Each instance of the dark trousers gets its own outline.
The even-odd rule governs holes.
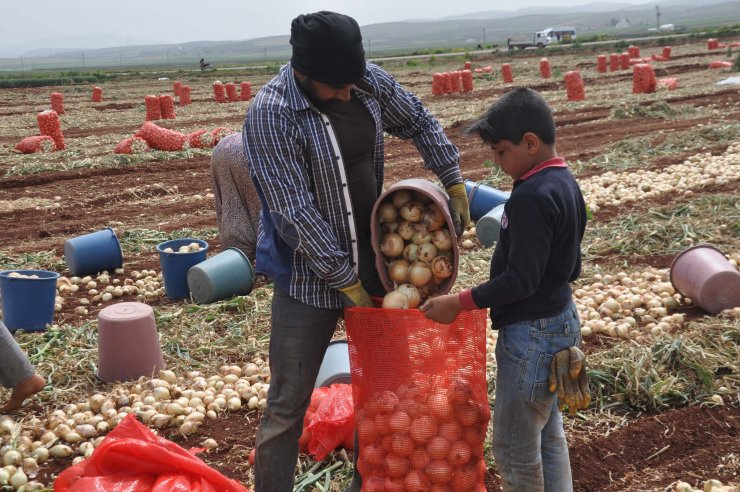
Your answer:
[[[320,309],[299,302],[275,286],[272,304],[272,327],[269,349],[269,359],[271,378],[267,399],[267,407],[262,416],[256,439],[255,478],[255,492],[292,492],[298,452],[298,441],[302,432],[304,416],[310,402],[316,378],[329,343],[342,313],[342,309]]]

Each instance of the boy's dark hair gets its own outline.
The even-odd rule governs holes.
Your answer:
[[[494,144],[504,140],[517,144],[521,142],[525,133],[530,132],[538,136],[541,141],[548,145],[554,145],[556,131],[551,109],[539,93],[529,88],[522,87],[511,90],[502,95],[488,110],[483,116],[466,129],[465,134],[470,135],[478,135],[486,144]]]

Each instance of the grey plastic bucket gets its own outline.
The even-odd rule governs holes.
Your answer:
[[[466,179],[464,185],[466,189],[469,204],[471,220],[477,221],[493,208],[506,201],[509,197],[510,193],[502,191],[484,184]]]
[[[351,378],[350,363],[348,345],[346,340],[335,340],[330,343],[324,356],[314,387],[328,387],[332,384],[351,384]]]
[[[195,302],[201,304],[209,303],[239,295],[246,295],[250,293],[253,287],[254,273],[251,263],[245,254],[237,248],[229,248],[210,258],[191,267],[187,274],[187,281],[190,292]]]
[[[500,234],[501,222],[506,202],[503,202],[492,209],[476,222],[476,235],[484,247],[491,247],[498,239]]]

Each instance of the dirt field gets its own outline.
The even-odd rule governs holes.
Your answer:
[[[63,262],[63,243],[67,238],[112,226],[122,240],[126,271],[160,269],[153,247],[158,238],[185,230],[202,233],[214,253],[220,250],[211,188],[208,149],[176,153],[154,152],[147,156],[115,157],[112,146],[136,132],[144,120],[143,104],[146,93],[172,93],[172,82],[141,77],[116,80],[104,86],[104,103],[90,103],[90,86],[2,90],[0,103],[0,270],[34,265],[69,274]],[[549,55],[555,76],[547,82],[538,77],[539,56],[518,56],[512,60],[482,57],[473,61],[475,67],[510,61],[514,67],[514,86],[526,85],[538,89],[553,107],[557,128],[557,150],[570,164],[580,182],[597,178],[604,173],[662,172],[699,154],[724,155],[733,143],[740,142],[740,90],[737,85],[714,85],[729,74],[727,70],[708,70],[708,61],[724,58],[724,51],[709,53],[703,43],[674,46],[672,61],[655,63],[657,77],[678,77],[680,89],[633,96],[631,70],[600,74],[595,69],[596,53]],[[740,376],[736,359],[726,372],[714,372],[715,387],[680,405],[669,405],[657,412],[624,407],[593,409],[566,421],[576,491],[664,491],[681,479],[699,488],[708,478],[740,486]],[[585,239],[584,273],[578,285],[593,284],[592,275],[668,268],[676,252],[695,242],[712,242],[731,255],[740,253],[740,219],[736,177],[693,189],[693,194],[666,193],[621,204],[600,206],[589,226],[594,233]],[[462,134],[467,124],[513,84],[503,84],[496,69],[491,77],[477,77],[473,92],[443,96],[431,95],[431,73],[459,68],[456,62],[437,61],[436,66],[386,66],[399,81],[418,95],[443,124],[451,140],[460,148],[462,176],[509,191],[511,184],[491,167],[491,150]],[[205,423],[196,435],[184,438],[173,431],[167,435],[187,448],[210,436],[219,443],[219,449],[200,456],[213,467],[251,487],[253,481],[246,457],[253,446],[259,412],[242,410]],[[193,105],[177,108],[178,118],[157,123],[184,132],[223,126],[239,132],[248,103],[216,104],[210,92],[211,81],[182,73],[179,79],[193,86]],[[37,133],[35,114],[48,106],[49,92],[64,92],[67,114],[61,119],[68,150],[49,154],[19,155],[12,148],[21,138]],[[666,239],[656,248],[647,247],[656,235],[634,236],[626,221],[653,220],[656,214],[670,214],[683,205],[701,207],[700,198],[711,201],[713,208],[697,211],[690,234]],[[386,143],[386,186],[404,178],[435,178],[423,168],[414,144],[389,137]],[[65,404],[113,388],[82,375],[75,390],[34,402],[24,412],[42,417]],[[77,309],[85,291],[67,295],[54,323],[78,328],[93,320],[104,304],[91,304],[82,316]],[[696,307],[685,305],[673,310],[700,327],[719,327],[738,338],[738,320],[708,316]],[[561,73],[578,68],[583,74],[587,98],[579,103],[567,100]],[[200,369],[212,375],[224,361],[241,364],[266,351],[264,338],[255,350],[240,354],[233,351]],[[584,339],[587,351],[596,353],[636,341],[595,334]],[[71,458],[45,461],[37,480],[46,484],[71,462]],[[181,311],[186,304],[160,295],[146,300],[165,315]],[[464,253],[471,259],[460,268],[491,258],[472,235],[475,246]],[[270,77],[228,73],[223,76],[250,81],[255,93]],[[493,466],[486,480],[487,491],[499,490],[500,481]],[[37,334],[23,334],[26,350],[42,342]],[[258,278],[256,289],[269,296],[269,279]],[[720,393],[725,405],[707,404],[707,397]],[[601,236],[599,231],[625,226],[624,233]],[[178,368],[177,356],[167,352],[168,366]],[[219,320],[213,328],[219,334],[225,329]],[[42,367],[49,368],[54,362],[44,358]],[[183,361],[184,367],[192,370],[192,361]],[[642,49],[659,53],[659,46]],[[672,337],[688,328],[672,330]],[[471,274],[467,281],[484,278]],[[331,490],[340,490],[337,480]]]

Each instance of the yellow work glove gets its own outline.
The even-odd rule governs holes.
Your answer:
[[[470,212],[466,189],[463,183],[459,183],[446,188],[449,199],[448,206],[457,237],[461,237],[462,233],[467,227],[470,221]]]
[[[348,287],[339,289],[343,301],[347,307],[375,307],[370,296],[362,286],[360,281],[358,279],[358,282]]]
[[[585,356],[581,350],[576,347],[572,347],[556,352],[553,358],[549,377],[549,392],[557,392],[559,409],[563,410],[564,405],[567,405],[570,413],[575,414],[577,410],[587,408],[590,402],[590,397]]]

